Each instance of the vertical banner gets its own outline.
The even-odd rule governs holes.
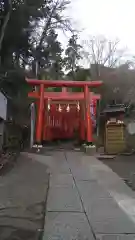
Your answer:
[[[30,107],[31,113],[31,127],[30,142],[30,147],[32,148],[34,143],[34,139],[35,129],[35,105],[33,102]]]
[[[91,99],[90,110],[92,122],[95,128],[96,124],[96,118],[94,108],[94,101],[92,100]]]

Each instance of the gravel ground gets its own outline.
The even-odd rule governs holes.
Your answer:
[[[45,209],[46,200],[48,188],[48,181],[49,177],[46,171],[47,169],[45,165],[23,156],[19,156],[16,162],[10,165],[10,168],[6,168],[2,173],[0,177],[0,240],[39,240],[42,234]]]
[[[133,189],[131,190],[135,190],[135,154],[127,156],[121,155],[117,156],[116,158],[112,159],[101,160],[103,163],[107,165],[123,179],[126,183],[128,185]]]
[[[11,171],[9,170],[13,168],[20,154],[19,152],[14,152],[16,151],[12,152],[8,152],[8,151],[6,152],[1,154],[0,157],[0,176],[6,174],[6,172],[7,172]]]

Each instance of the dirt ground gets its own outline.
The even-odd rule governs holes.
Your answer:
[[[103,163],[107,165],[123,179],[127,185],[129,185],[134,191],[135,189],[135,154],[127,156],[122,155],[115,157],[117,158],[112,159],[108,159],[102,160]]]
[[[47,170],[46,166],[33,160],[23,156],[19,156],[17,161],[15,162],[13,167],[1,174],[0,179],[0,240],[39,240],[42,234],[43,227],[44,223],[44,219],[46,199],[48,187],[48,181],[49,177],[46,171]]]

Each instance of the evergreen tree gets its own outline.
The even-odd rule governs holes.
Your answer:
[[[62,72],[63,67],[63,63],[62,54],[63,50],[61,46],[61,43],[57,40],[58,34],[57,35],[53,29],[51,30],[50,30],[46,39],[46,41],[44,41],[43,46],[40,53],[40,57],[39,61],[40,71],[45,77],[45,78],[49,79],[58,80],[63,74],[63,70]]]
[[[5,2],[9,1],[11,0],[0,0],[0,16],[2,16],[2,20],[0,22],[0,31],[1,47],[0,56],[1,60],[0,65],[0,89],[2,88],[6,92],[13,96],[23,89],[22,84],[25,84],[24,77],[26,73],[24,68],[26,67],[32,70],[32,65],[39,64],[39,70],[42,69],[43,55],[44,53],[45,62],[48,66],[51,63],[46,61],[52,61],[51,64],[52,71],[50,71],[51,75],[53,72],[53,78],[57,78],[61,73],[61,64],[60,53],[62,51],[60,43],[56,40],[55,33],[55,29],[72,30],[71,25],[68,19],[64,17],[63,12],[71,1],[64,0],[12,0],[12,8],[10,11],[10,15],[9,20],[5,29],[4,28],[3,36],[1,39],[1,32],[7,12]],[[46,42],[54,40],[56,50],[49,49],[49,52],[53,52],[52,57],[48,56],[46,46]],[[48,40],[47,39],[48,35],[53,35]],[[59,53],[56,58],[55,53],[60,52]],[[34,75],[35,73],[31,71],[31,74]],[[35,70],[35,66],[33,69]]]
[[[75,72],[77,68],[78,64],[78,62],[81,58],[80,52],[81,48],[81,45],[77,43],[78,37],[77,35],[72,35],[70,39],[69,40],[67,48],[65,52],[66,57],[65,58],[66,70],[67,70],[71,71],[72,75],[73,80],[75,77]]]

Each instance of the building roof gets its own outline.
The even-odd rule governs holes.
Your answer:
[[[117,112],[118,113],[119,112],[123,112],[124,114],[125,110],[125,106],[121,104],[122,105],[111,105],[106,107],[103,111],[103,113],[113,113]]]

